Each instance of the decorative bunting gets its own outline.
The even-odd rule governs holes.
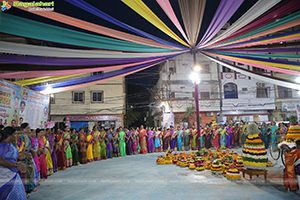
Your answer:
[[[188,48],[181,45],[178,45],[164,40],[156,37],[152,35],[135,28],[124,23],[112,17],[98,9],[94,7],[82,0],[64,0],[67,2],[94,15],[99,17],[118,26],[130,31],[139,35],[157,42],[168,46],[180,49],[186,49]]]
[[[178,1],[180,8],[181,13],[187,34],[190,41],[191,47],[195,47],[198,37],[204,13],[206,2],[206,0],[196,0],[192,1],[188,0],[178,0]]]
[[[205,44],[216,35],[218,31],[222,28],[235,12],[243,2],[243,0],[221,0],[221,1],[215,14],[211,22],[204,35],[200,41],[197,45],[196,48],[200,48],[201,46]]]
[[[159,29],[163,32],[168,35],[175,40],[188,47],[190,46],[179,37],[166,25],[145,5],[141,0],[122,0],[122,2],[123,2],[132,9],[148,21]]]
[[[187,37],[178,20],[173,10],[169,0],[156,0],[157,2],[164,11],[169,18],[180,32],[187,42],[190,44],[190,42]]]

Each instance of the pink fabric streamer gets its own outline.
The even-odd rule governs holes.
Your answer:
[[[83,73],[90,73],[94,72],[103,71],[114,70],[122,68],[129,67],[136,65],[147,63],[158,60],[161,58],[156,58],[158,59],[154,59],[146,61],[134,63],[119,65],[112,66],[108,67],[103,67],[87,69],[81,69],[67,70],[39,71],[32,71],[20,72],[4,73],[0,74],[0,78],[33,78],[51,76],[60,76],[76,74]]]
[[[264,65],[250,62],[242,61],[244,60],[234,59],[228,58],[219,54],[216,54],[204,51],[206,52],[203,53],[208,54],[214,56],[215,56],[236,62],[241,63],[243,64],[252,66],[264,69],[277,72],[282,73],[293,75],[300,75],[300,72],[291,70],[289,70],[281,68],[273,67],[268,65]],[[235,56],[230,56],[233,57]]]
[[[156,0],[157,2],[164,11],[169,18],[177,28],[180,32],[184,38],[188,43],[189,45],[190,43],[190,42],[187,37],[184,31],[175,14],[169,1],[170,0]]]

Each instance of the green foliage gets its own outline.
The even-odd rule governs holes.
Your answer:
[[[196,110],[195,106],[190,106],[192,107],[187,107],[186,111],[183,115],[181,119],[181,120],[189,123],[190,126],[190,118],[191,116],[194,120],[195,122],[195,114]]]
[[[255,123],[251,123],[253,124],[248,125],[247,129],[248,135],[260,134],[258,133],[260,133],[258,127]]]
[[[133,125],[132,124],[140,119],[141,113],[139,112],[134,111],[130,110],[128,110],[124,116],[124,120],[126,125],[129,126]]]
[[[212,118],[211,121],[212,122],[216,121],[216,118]]]
[[[293,124],[297,124],[298,118],[297,116],[293,115],[294,116],[290,116],[289,119],[290,123]]]

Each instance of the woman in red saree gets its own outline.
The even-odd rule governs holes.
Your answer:
[[[65,152],[63,144],[63,136],[60,129],[56,129],[56,144],[55,149],[57,156],[57,162],[58,170],[65,170],[66,168],[66,159]]]
[[[234,123],[232,131],[231,130],[232,136],[232,144],[234,148],[239,148],[239,137],[240,127],[235,123]]]
[[[163,138],[163,150],[164,152],[168,151],[169,145],[169,141],[170,131],[165,129],[165,131],[164,129],[162,140]]]
[[[78,153],[79,161],[81,164],[85,164],[87,163],[87,159],[86,144],[86,136],[84,134],[84,130],[85,129],[81,128],[79,130],[79,136],[78,149]]]
[[[143,154],[147,153],[147,144],[146,135],[145,135],[147,130],[145,129],[144,128],[142,124],[141,126],[139,138],[140,144],[140,153]]]

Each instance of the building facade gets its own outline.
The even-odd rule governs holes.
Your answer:
[[[243,121],[254,122],[269,121],[269,117],[270,113],[276,109],[275,102],[275,86],[269,83],[261,81],[229,69],[225,67],[220,65],[220,69],[222,86],[222,111],[223,121],[227,121],[231,119],[234,121],[245,120]],[[264,70],[250,66],[239,63],[231,63],[234,65],[259,73],[266,75],[273,76],[271,71]]]
[[[191,117],[187,119],[183,118],[184,114],[187,112],[188,108],[195,107],[195,87],[190,78],[189,77],[193,70],[194,62],[193,55],[187,52],[186,54],[180,55],[163,63],[160,68],[160,76],[158,81],[154,90],[154,97],[157,105],[161,105],[161,109],[157,107],[152,111],[152,115],[160,111],[164,111],[161,113],[174,113],[174,124],[183,126],[184,122],[190,125],[195,124],[195,120]],[[210,123],[213,118],[215,118],[220,111],[219,86],[217,64],[207,59],[201,54],[196,54],[196,62],[201,68],[200,76],[201,82],[199,85],[199,99],[200,121],[201,124]],[[158,115],[154,120],[156,126],[163,126],[162,121],[162,115]]]
[[[78,129],[84,126],[88,126],[90,130],[97,122],[99,126],[103,126],[107,128],[118,127],[123,125],[123,117],[125,105],[125,89],[124,78],[116,79],[95,85],[74,90],[57,93],[52,95],[50,107],[50,111],[51,121],[60,122],[64,122],[72,128]]]

